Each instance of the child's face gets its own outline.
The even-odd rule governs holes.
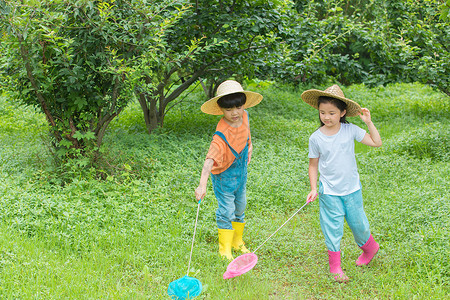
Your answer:
[[[331,129],[340,125],[340,118],[344,116],[346,112],[346,110],[340,111],[338,107],[331,103],[327,102],[323,103],[319,103],[319,111],[320,119],[324,124],[327,127]]]
[[[231,126],[236,127],[240,126],[242,123],[244,111],[244,106],[239,106],[241,107],[225,108],[221,108],[222,112],[223,112],[225,121]]]

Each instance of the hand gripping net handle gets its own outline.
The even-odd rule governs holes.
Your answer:
[[[308,202],[307,202],[300,208],[286,221],[273,233],[259,246],[256,249],[256,250],[252,252],[254,253],[261,247],[274,235],[283,227],[302,209],[308,204],[310,203]]]
[[[187,274],[185,275],[189,276],[190,265],[191,263],[193,249],[195,238],[196,231],[198,219],[199,212],[201,199],[200,201],[199,199],[198,204],[196,218],[195,223],[193,236],[191,248],[189,261],[188,265]]]

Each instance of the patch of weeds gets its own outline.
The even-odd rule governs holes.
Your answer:
[[[1,298],[76,298],[167,299],[167,284],[185,274],[189,255],[197,206],[194,194],[208,147],[220,116],[209,116],[198,111],[205,95],[194,93],[168,113],[165,126],[147,135],[139,105],[133,102],[111,125],[104,140],[104,153],[96,170],[73,164],[71,170],[63,175],[70,179],[63,186],[57,183],[57,172],[48,160],[51,156],[34,133],[46,133],[45,128],[31,120],[42,115],[0,102],[0,113],[7,118],[0,125],[7,129],[0,136],[0,206],[1,234],[0,261]],[[352,281],[345,285],[336,284],[329,275],[326,248],[320,228],[318,201],[306,207],[257,252],[260,260],[254,270],[226,282],[221,277],[227,265],[217,254],[216,200],[210,184],[200,210],[191,269],[204,286],[201,299],[254,299],[258,298],[287,299],[353,299],[357,294],[364,298],[443,298],[448,292],[449,277],[447,248],[449,248],[448,159],[443,153],[448,152],[448,123],[441,112],[432,123],[424,125],[439,108],[441,97],[418,85],[397,85],[369,89],[361,85],[343,88],[346,96],[361,102],[374,112],[390,135],[383,139],[384,146],[377,149],[364,146],[356,153],[362,183],[365,209],[374,235],[381,246],[380,252],[368,268],[356,268],[354,261],[360,252],[349,229],[345,227],[342,248],[343,265]],[[250,109],[254,150],[248,176],[245,241],[248,248],[254,250],[302,205],[309,190],[307,147],[308,137],[318,126],[318,113],[300,100],[302,90],[254,81],[251,88],[265,95],[262,104]],[[404,108],[410,119],[400,122],[403,114],[391,108]],[[98,172],[105,175],[99,180]]]
[[[402,119],[406,118],[410,121],[430,122],[447,120],[450,112],[450,103],[448,96],[434,92],[432,88],[428,86],[419,84],[409,84],[397,83],[395,84],[390,84],[385,87],[381,86],[370,89],[368,89],[363,85],[354,85],[344,90],[346,97],[356,101],[363,107],[367,107],[382,121],[392,121],[396,118]]]
[[[437,161],[448,162],[450,159],[450,127],[443,124],[443,123],[437,122],[436,123],[426,124],[417,129],[399,134],[395,141],[387,149],[398,154],[412,156],[410,157],[421,159],[430,159]]]

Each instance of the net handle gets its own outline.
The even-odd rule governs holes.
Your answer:
[[[201,198],[198,202],[196,218],[195,223],[193,237],[191,246],[190,255],[187,272],[186,276],[189,276],[189,273],[192,256],[194,243],[195,239],[195,237],[197,225],[199,213],[200,205],[202,199]]]
[[[256,249],[256,250],[252,252],[254,253],[261,247],[274,235],[283,227],[293,218],[296,214],[308,204],[311,202],[307,202],[300,208],[286,221],[273,233],[259,246]]]

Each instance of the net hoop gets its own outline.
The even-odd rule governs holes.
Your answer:
[[[257,264],[258,260],[258,258],[256,254],[252,253],[246,253],[235,258],[228,266],[226,271],[223,275],[223,279],[229,279],[234,277],[239,276],[249,271]]]
[[[169,284],[168,291],[168,295],[174,300],[182,300],[191,299],[201,294],[202,288],[202,284],[198,279],[185,275],[185,276],[174,281]]]

